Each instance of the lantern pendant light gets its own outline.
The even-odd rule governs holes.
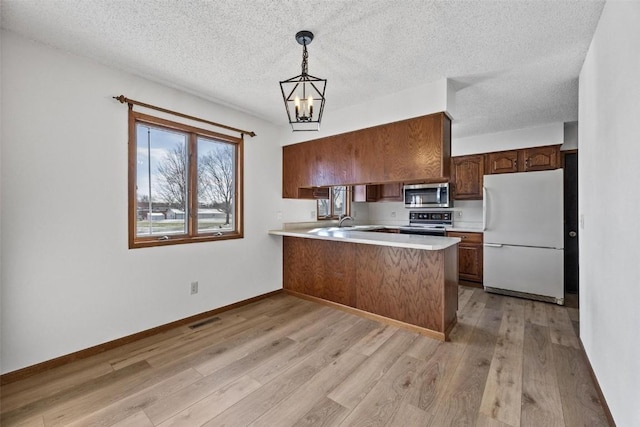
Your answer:
[[[319,130],[325,102],[325,91],[327,80],[318,78],[308,74],[308,58],[307,45],[310,44],[314,37],[313,33],[309,31],[299,31],[295,37],[298,43],[303,46],[302,70],[300,75],[291,78],[280,82],[280,85],[288,119],[293,131],[315,131]]]

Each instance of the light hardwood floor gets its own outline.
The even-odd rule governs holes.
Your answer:
[[[449,342],[442,342],[287,295],[281,294],[217,315],[210,323],[194,328],[182,327],[4,386],[1,391],[1,426],[266,426],[514,426],[604,426],[608,425],[576,336],[577,309],[489,294],[480,289],[460,287],[458,321]]]

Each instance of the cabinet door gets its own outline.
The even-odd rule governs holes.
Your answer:
[[[450,121],[444,113],[438,113],[381,126],[377,128],[384,137],[384,179],[378,180],[383,182],[402,181],[439,180],[443,178],[448,179],[450,156],[450,137],[448,140],[450,125]]]
[[[302,182],[307,178],[302,176],[308,168],[304,154],[304,151],[299,143],[294,145],[284,146],[282,149],[283,167],[282,172],[282,198],[298,198],[298,188],[304,185]]]
[[[384,130],[379,131],[378,127],[364,129],[360,131],[351,133],[348,137],[352,140],[353,148],[353,182],[363,184],[384,181],[384,143],[386,136]]]
[[[353,202],[376,202],[378,199],[378,185],[354,185],[353,188]]]
[[[390,183],[392,184],[368,185],[358,185],[354,186],[353,197],[353,201],[358,202],[396,201],[403,201],[403,183]]]
[[[483,261],[482,254],[483,248],[481,244],[465,244],[461,243],[458,250],[459,266],[459,278],[465,280],[477,282],[482,282],[483,272]]]
[[[473,155],[469,156],[452,157],[451,179],[454,185],[454,198],[458,200],[481,200],[483,196],[482,191],[482,187],[484,171],[484,155]]]
[[[393,183],[387,184],[378,185],[378,200],[383,201],[403,201],[403,187],[402,183]]]
[[[518,159],[519,155],[519,150],[507,151],[490,153],[487,155],[488,161],[488,174],[510,173],[519,172],[519,163]]]
[[[522,150],[524,154],[524,171],[536,171],[556,169],[560,167],[560,153],[559,146],[547,146],[531,148]]]
[[[447,232],[447,237],[459,237],[461,241],[458,246],[458,259],[459,279],[482,283],[483,279],[483,237],[482,233],[468,232],[451,232]]]

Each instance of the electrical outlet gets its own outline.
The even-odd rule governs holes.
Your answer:
[[[191,296],[198,293],[198,281],[193,281],[195,282],[191,282],[190,289]]]
[[[394,218],[396,217],[396,211],[392,211],[391,213],[391,217]]]
[[[457,211],[457,215],[459,219],[460,218],[463,216],[463,211]]]
[[[316,219],[316,214],[315,210],[311,210],[313,211],[310,211],[310,219]]]
[[[277,220],[282,220],[282,211],[277,211],[276,216]]]

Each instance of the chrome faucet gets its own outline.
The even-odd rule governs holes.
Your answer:
[[[355,221],[354,220],[351,216],[346,215],[344,215],[340,217],[338,225],[339,228],[342,227],[344,221],[349,220]]]

